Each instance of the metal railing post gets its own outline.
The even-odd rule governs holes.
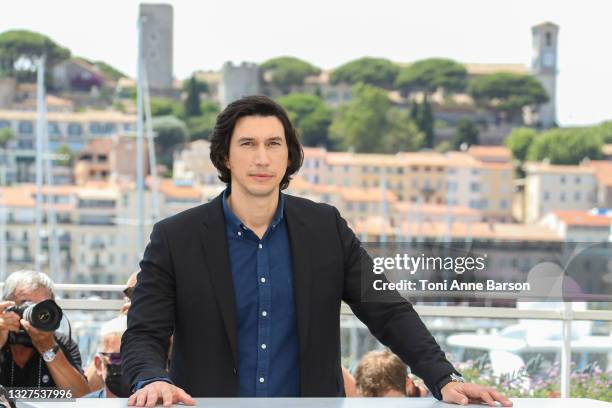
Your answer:
[[[565,302],[564,305],[562,327],[562,340],[563,338],[561,354],[561,398],[570,398],[570,387],[571,365],[571,329],[573,316],[572,315],[572,302]]]

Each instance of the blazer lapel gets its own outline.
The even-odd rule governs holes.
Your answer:
[[[285,210],[286,220],[288,227],[293,261],[294,291],[298,329],[298,333],[301,362],[305,359],[308,344],[310,316],[312,276],[310,241],[312,238],[306,222],[294,206],[292,197],[287,195],[285,202]]]
[[[231,348],[235,366],[238,367],[237,330],[235,302],[235,295],[232,277],[229,264],[229,258],[226,233],[225,228],[225,221],[222,204],[222,195],[220,195],[212,201],[210,206],[203,221],[204,225],[201,228],[201,241],[207,267],[211,277],[217,300],[220,309]]]

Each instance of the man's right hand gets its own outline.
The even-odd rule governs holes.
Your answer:
[[[4,346],[7,343],[9,331],[17,332],[20,328],[20,316],[13,312],[5,313],[4,312],[5,309],[16,304],[12,301],[5,301],[0,303],[0,348]]]
[[[155,407],[160,399],[162,402],[164,407],[169,407],[174,404],[182,403],[186,405],[195,405],[195,400],[182,389],[174,385],[164,381],[155,381],[144,386],[129,397],[128,402],[128,406],[149,407]]]

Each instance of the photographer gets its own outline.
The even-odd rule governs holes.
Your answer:
[[[43,331],[35,328],[12,309],[26,302],[38,303],[50,299],[54,299],[53,282],[46,274],[34,271],[18,271],[11,274],[5,282],[3,290],[3,300],[0,304],[0,345],[1,349],[0,384],[9,387],[57,387],[71,390],[73,397],[81,397],[90,391],[81,367],[81,357],[77,345],[66,335],[52,331]]]

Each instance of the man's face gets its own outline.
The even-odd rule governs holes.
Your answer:
[[[239,119],[236,124],[231,139],[228,158],[225,163],[231,174],[232,191],[238,189],[243,193],[257,197],[265,197],[277,193],[280,183],[286,172],[288,165],[288,149],[283,126],[280,120],[274,116],[247,116]]]
[[[18,286],[13,295],[15,304],[20,304],[27,301],[37,303],[46,300],[53,298],[51,294],[46,288],[40,287],[34,290],[29,290]]]
[[[105,339],[102,352],[105,353],[120,353],[121,339],[121,335],[111,335]],[[110,358],[102,354],[98,354],[95,358],[96,373],[105,379],[107,375],[107,365],[111,363]]]

